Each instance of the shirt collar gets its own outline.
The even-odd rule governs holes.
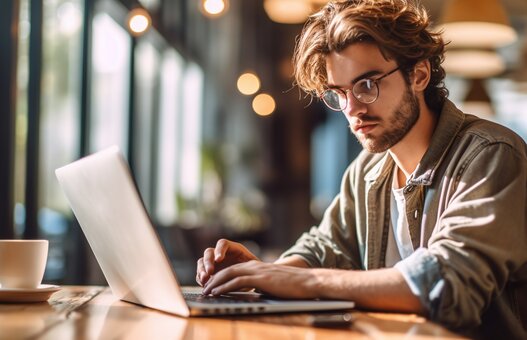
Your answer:
[[[465,119],[464,113],[457,108],[450,100],[446,98],[429,146],[422,159],[413,174],[408,181],[408,184],[419,185],[431,185],[436,171],[461,128]]]
[[[446,98],[439,117],[438,122],[431,139],[430,145],[416,169],[408,180],[406,184],[417,185],[431,185],[435,172],[461,128],[465,118],[464,113],[458,109],[450,100]],[[386,151],[383,159],[365,175],[365,181],[375,181],[381,175],[385,173],[387,177],[393,169],[395,163]]]

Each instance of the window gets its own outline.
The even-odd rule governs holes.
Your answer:
[[[90,151],[94,152],[112,145],[118,145],[124,154],[127,154],[128,111],[130,60],[131,46],[130,39],[126,31],[120,26],[106,13],[98,13],[93,19],[92,74],[91,80],[90,137]]]
[[[160,107],[159,130],[158,151],[157,194],[157,201],[156,216],[158,221],[163,225],[171,225],[177,218],[176,199],[178,171],[180,167],[179,161],[179,138],[181,131],[179,121],[181,114],[181,101],[180,99],[183,68],[184,67],[183,60],[175,50],[171,49],[164,53],[161,66],[160,89]]]
[[[181,143],[180,166],[181,172],[178,178],[179,195],[185,200],[195,201],[199,197],[201,170],[201,129],[202,113],[203,91],[203,73],[200,67],[194,63],[190,63],[185,71],[183,85],[183,105],[181,125]]]
[[[65,245],[68,228],[68,220],[66,216],[70,216],[70,208],[58,184],[54,173],[55,169],[72,161],[78,157],[79,135],[80,88],[80,72],[82,45],[82,15],[83,1],[77,0],[43,1],[43,51],[41,91],[40,141],[40,209],[38,215],[38,220],[42,235],[50,240],[50,244],[46,274],[46,280],[56,280],[62,278],[65,274],[66,256],[66,249]]]
[[[54,170],[74,160],[78,154],[78,136],[80,97],[80,73],[78,65],[81,63],[82,1],[44,1],[43,39],[43,56],[41,110],[41,153],[42,202],[44,206],[65,213],[70,211],[69,207],[61,190],[57,183]]]
[[[152,212],[153,204],[153,199],[152,172],[154,170],[154,141],[153,139],[154,131],[157,127],[157,110],[159,98],[157,94],[158,76],[159,72],[160,56],[158,51],[150,41],[145,38],[140,40],[136,47],[135,52],[135,104],[134,129],[133,133],[134,153],[133,166],[137,183],[144,202],[148,210]]]
[[[14,215],[15,221],[15,234],[19,237],[22,235],[25,224],[25,215],[24,208],[25,196],[26,156],[27,124],[28,114],[27,101],[29,62],[29,35],[30,31],[29,10],[29,0],[21,0],[20,5],[18,54],[17,71],[17,98],[16,109],[15,154],[15,181],[14,185],[15,201],[15,211]]]

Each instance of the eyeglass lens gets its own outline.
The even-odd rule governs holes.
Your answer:
[[[362,79],[355,84],[351,90],[356,99],[363,103],[369,104],[375,101],[377,97],[378,93],[378,89],[374,80],[368,79]],[[344,110],[347,106],[348,103],[347,92],[341,89],[328,89],[323,93],[322,98],[326,105],[332,109],[338,111]]]
[[[375,101],[377,97],[378,93],[378,88],[374,80],[368,79],[363,79],[358,82],[353,86],[352,91],[354,95],[360,102],[365,103],[371,103]]]
[[[338,111],[344,110],[347,104],[347,95],[343,90],[337,89],[329,89],[324,92],[322,98],[326,105],[332,109]]]

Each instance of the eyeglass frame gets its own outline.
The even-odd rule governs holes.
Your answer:
[[[326,106],[331,109],[335,111],[341,111],[345,110],[348,106],[349,101],[348,98],[348,94],[350,90],[355,99],[364,104],[371,104],[375,102],[378,98],[380,93],[378,82],[399,70],[400,70],[400,66],[397,66],[396,68],[386,73],[377,78],[373,79],[368,77],[367,78],[363,78],[357,81],[351,88],[345,89],[334,87],[336,88],[329,88],[323,91],[319,96]],[[375,86],[377,92],[374,99],[370,101],[364,101],[357,97],[353,90],[359,84],[363,83],[365,81],[371,81]],[[344,98],[347,100],[343,108],[335,108],[330,105],[326,102],[324,94],[329,91],[333,91],[337,93],[337,95],[344,94]]]

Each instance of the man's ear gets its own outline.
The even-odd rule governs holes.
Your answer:
[[[412,86],[414,91],[423,92],[427,87],[430,80],[431,74],[431,66],[429,60],[425,60],[417,63],[414,68],[412,80]]]

